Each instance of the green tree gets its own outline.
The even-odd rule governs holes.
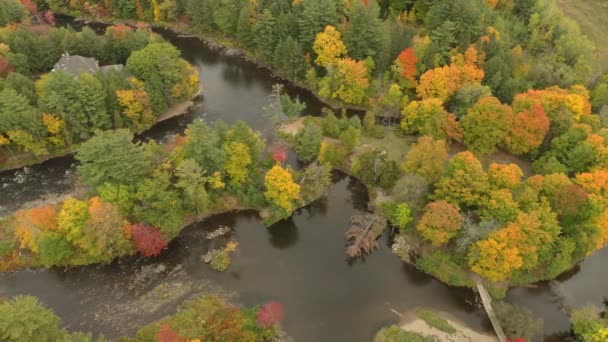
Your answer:
[[[307,68],[307,64],[304,57],[305,56],[303,48],[299,41],[291,36],[287,36],[289,37],[280,39],[276,47],[274,54],[273,63],[280,72],[288,78],[296,80],[303,80]]]
[[[396,162],[389,159],[386,151],[378,148],[369,148],[358,155],[352,166],[352,171],[355,176],[362,180],[364,184],[372,186],[378,186],[382,188],[387,189],[393,186],[399,175],[399,169]]]
[[[0,91],[0,133],[7,133],[12,130],[22,130],[34,135],[38,140],[42,140],[42,122],[39,113],[30,104],[26,97],[16,92],[14,89],[8,87]]]
[[[332,0],[313,0],[301,2],[302,11],[297,20],[299,34],[298,39],[302,45],[308,52],[312,51],[313,42],[317,33],[322,31],[327,25],[334,25],[338,22],[337,3]]]
[[[248,146],[240,142],[231,142],[223,146],[226,156],[224,168],[230,179],[230,183],[233,187],[238,188],[244,185],[247,180],[250,173],[250,167],[252,160]]]
[[[144,177],[150,174],[150,165],[151,161],[141,144],[132,142],[133,138],[133,134],[125,129],[118,129],[120,130],[99,132],[92,138],[81,145],[76,155],[76,159],[81,163],[78,167],[78,172],[83,181],[91,186],[96,187],[108,182],[118,184],[135,184]]]
[[[376,1],[351,1],[348,11],[348,22],[344,34],[344,39],[350,56],[357,60],[362,60],[368,57],[374,57],[381,48],[381,26],[382,22],[379,18],[379,8]]]
[[[537,335],[543,333],[543,320],[539,318],[535,318],[534,314],[530,310],[526,308],[504,302],[497,302],[492,304],[497,317],[501,323],[508,338],[513,339],[522,339],[530,341]]]
[[[184,205],[181,197],[178,191],[173,188],[169,179],[169,175],[165,173],[159,173],[153,177],[145,179],[138,184],[135,196],[136,202],[133,212],[134,217],[140,221],[158,228],[169,237],[174,237],[177,233],[183,220],[184,210]]]
[[[28,14],[26,10],[23,5],[19,1],[15,0],[0,0],[0,26],[4,26],[11,23],[20,23]]]
[[[3,341],[12,342],[26,342],[33,341],[50,342],[59,341],[63,338],[65,333],[59,329],[60,320],[52,311],[44,307],[35,297],[19,295],[10,300],[0,304],[0,337]]]
[[[45,267],[50,267],[64,264],[73,253],[72,247],[63,235],[56,232],[45,232],[39,237],[38,244],[39,256],[42,263]]]
[[[193,210],[198,214],[200,214],[206,210],[209,202],[208,195],[205,186],[206,181],[204,176],[204,172],[200,166],[192,159],[186,159],[179,163],[175,170],[175,174],[178,178],[176,185],[176,187],[182,189],[186,200],[184,201],[186,208]]]
[[[189,124],[185,131],[186,138],[186,142],[183,147],[183,154],[184,158],[191,158],[199,165],[210,174],[223,170],[225,155],[222,145],[223,139],[219,130],[219,126],[211,127],[202,120],[195,120],[193,123]]]
[[[145,87],[150,97],[154,111],[157,113],[162,113],[174,102],[173,91],[174,87],[183,81],[185,75],[190,74],[189,65],[185,60],[181,59],[179,50],[170,44],[165,42],[152,43],[138,51],[133,52],[126,62],[126,71],[145,83]]]
[[[361,130],[356,128],[350,125],[347,129],[340,133],[339,138],[342,143],[346,149],[347,153],[349,153],[354,150],[355,147],[359,144],[361,135]]]
[[[322,129],[317,125],[313,123],[307,123],[302,131],[298,135],[297,139],[296,148],[295,148],[299,158],[306,162],[311,161],[316,158],[319,153],[321,143],[323,136]]]

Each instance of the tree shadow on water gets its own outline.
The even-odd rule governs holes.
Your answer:
[[[299,238],[299,234],[297,226],[291,217],[287,219],[282,220],[271,226],[267,228],[269,236],[269,240],[272,246],[279,249],[286,249],[296,244]]]

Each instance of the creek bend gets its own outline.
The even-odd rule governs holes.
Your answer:
[[[380,248],[363,260],[351,264],[344,255],[344,233],[351,215],[363,212],[367,206],[366,189],[353,178],[336,173],[335,183],[327,196],[296,212],[292,218],[266,229],[253,212],[229,213],[215,216],[186,228],[161,256],[151,259],[125,258],[109,264],[69,269],[27,270],[0,275],[0,296],[31,294],[37,296],[60,315],[71,330],[88,330],[111,337],[133,333],[137,326],[173,312],[178,301],[198,292],[222,288],[238,295],[239,303],[255,305],[271,299],[283,302],[286,312],[285,331],[299,341],[369,341],[382,326],[397,322],[398,318],[390,309],[403,313],[421,305],[438,310],[479,330],[490,332],[490,326],[472,291],[448,287],[403,262],[390,251],[388,234],[379,241]],[[163,122],[141,135],[142,140],[152,138],[162,141],[169,135],[182,132],[187,124],[199,117],[211,121],[221,119],[230,123],[240,119],[267,136],[272,126],[262,115],[262,108],[267,102],[273,84],[281,82],[254,64],[211,48],[197,38],[180,36],[170,31],[161,30],[162,35],[181,50],[183,57],[198,67],[203,85],[204,100],[186,115]],[[32,167],[0,173],[0,216],[44,195],[66,193],[72,189],[75,160],[69,156],[54,159]],[[606,295],[608,249],[604,248],[557,279],[573,305],[600,304]],[[569,329],[568,317],[560,311],[559,300],[544,283],[534,288],[510,289],[507,300],[528,307],[545,321],[546,340],[564,340],[557,335]],[[212,243],[204,238],[205,231],[216,229],[220,224],[234,228],[231,237],[240,243],[232,265],[225,273],[216,273],[200,260]],[[317,114],[324,105],[308,92],[285,84],[286,93],[298,96],[308,104],[305,114]],[[165,285],[180,289],[175,301],[152,306],[144,302]],[[289,162],[296,166],[295,157],[291,156]]]

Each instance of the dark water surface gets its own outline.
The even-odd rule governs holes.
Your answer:
[[[327,197],[296,213],[293,217],[266,230],[253,212],[223,214],[187,228],[160,257],[152,259],[126,258],[109,265],[78,268],[26,271],[0,275],[0,297],[26,293],[35,295],[57,312],[71,329],[92,331],[112,337],[133,332],[134,327],[174,311],[176,303],[191,295],[220,287],[228,291],[238,293],[238,301],[247,305],[257,305],[271,299],[283,302],[286,312],[285,330],[299,341],[370,341],[375,331],[384,325],[397,322],[398,318],[390,309],[405,313],[419,305],[439,310],[480,330],[489,330],[488,324],[473,292],[448,287],[401,262],[390,250],[387,236],[381,237],[379,249],[366,259],[353,264],[347,261],[344,254],[344,233],[351,215],[362,212],[367,206],[367,195],[362,185],[351,178],[339,176]],[[161,141],[170,134],[179,133],[195,118],[232,122],[242,120],[269,136],[270,124],[262,115],[262,107],[267,103],[272,85],[280,82],[253,64],[211,49],[198,39],[182,37],[163,31],[163,35],[182,50],[183,56],[199,68],[205,98],[187,115],[164,122],[142,135],[144,139],[153,138]],[[29,168],[0,173],[0,215],[47,194],[67,192],[73,187],[74,158],[64,156]],[[603,296],[608,296],[608,271],[604,263],[608,260],[608,249],[603,250],[588,258],[572,271],[558,279],[570,302],[576,305],[601,304]],[[561,312],[558,300],[544,283],[535,288],[519,288],[509,291],[508,300],[531,308],[536,315],[545,319],[545,331],[548,335],[567,331],[569,327],[567,316]],[[216,273],[200,260],[212,243],[205,239],[204,232],[225,224],[234,228],[230,238],[240,242],[232,264],[226,273]],[[286,85],[287,92],[307,101],[309,114],[317,114],[323,105],[307,92]],[[149,304],[164,291],[176,292],[174,300],[156,305]]]

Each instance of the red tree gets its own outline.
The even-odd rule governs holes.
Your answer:
[[[284,319],[284,312],[282,304],[278,302],[274,301],[269,301],[263,305],[258,312],[257,321],[258,325],[265,328],[269,328],[280,322]]]
[[[416,65],[418,60],[414,53],[413,48],[410,47],[402,51],[399,55],[396,62],[400,68],[400,75],[407,80],[411,82],[415,82],[415,78],[417,71]]]
[[[185,339],[179,336],[168,324],[164,324],[159,331],[157,335],[157,342],[185,342]]]
[[[277,163],[282,164],[287,158],[287,153],[283,147],[281,146],[274,146],[272,149],[272,159]]]
[[[4,57],[0,57],[0,77],[6,77],[10,72],[14,71],[12,66],[10,64]]]
[[[132,229],[132,236],[135,247],[141,254],[147,257],[158,255],[167,245],[168,241],[157,228],[140,223],[134,225]]]
[[[53,12],[49,10],[44,14],[44,18],[47,23],[52,26],[55,26],[56,22],[55,21],[55,17]]]
[[[37,11],[37,7],[35,3],[34,3],[30,0],[21,0],[22,5],[24,6],[26,10],[32,14],[36,13]]]

